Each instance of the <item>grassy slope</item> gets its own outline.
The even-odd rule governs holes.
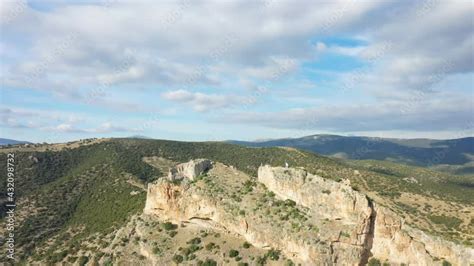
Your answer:
[[[404,191],[471,205],[473,196],[472,178],[466,178],[458,182],[452,182],[452,177],[424,170],[392,164],[381,165],[375,162],[347,163],[305,152],[290,149],[272,148],[249,148],[223,143],[197,143],[136,139],[115,139],[110,141],[92,145],[52,152],[16,152],[17,162],[17,189],[19,200],[28,200],[34,206],[35,212],[28,213],[18,229],[18,244],[23,250],[23,258],[33,254],[39,258],[53,262],[61,257],[62,242],[57,240],[48,250],[37,249],[54,236],[67,236],[71,227],[82,229],[73,236],[75,243],[62,252],[73,252],[77,247],[77,243],[95,233],[106,234],[125,223],[131,214],[139,212],[143,209],[145,196],[144,192],[132,197],[129,192],[137,189],[128,183],[123,173],[130,173],[145,182],[150,182],[162,174],[141,160],[146,156],[159,156],[178,162],[182,162],[195,158],[207,158],[233,166],[255,177],[258,168],[261,164],[282,165],[287,162],[292,166],[302,166],[325,177],[334,179],[349,178],[354,186],[362,190],[377,191]],[[423,180],[423,187],[408,185],[400,179],[411,173]],[[5,169],[6,155],[0,152],[1,168]],[[387,199],[397,198],[397,194],[380,194]],[[360,175],[354,175],[354,169],[359,169]],[[37,158],[39,163],[35,163],[33,158]],[[19,206],[19,211],[26,206]]]

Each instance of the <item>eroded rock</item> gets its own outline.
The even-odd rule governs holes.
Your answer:
[[[192,160],[186,163],[180,164],[170,169],[167,177],[171,180],[181,180],[185,178],[192,180],[203,173],[208,170],[212,167],[212,162],[207,159],[195,159],[197,160]]]
[[[210,161],[200,161],[180,165],[170,172],[171,179],[161,179],[148,186],[148,193],[144,213],[179,222],[197,223],[223,230],[239,235],[256,247],[279,249],[289,258],[307,265],[335,264],[348,265],[359,265],[367,263],[369,257],[375,257],[382,261],[401,264],[424,265],[440,264],[443,259],[458,265],[469,265],[474,259],[474,250],[429,235],[420,230],[409,227],[398,215],[385,207],[377,205],[360,192],[353,190],[348,182],[338,182],[313,175],[302,169],[263,166],[258,169],[258,180],[263,185],[257,185],[247,194],[236,196],[236,191],[242,191],[245,183],[254,182],[252,178],[236,170],[217,163],[203,181],[194,179],[210,166]],[[287,220],[281,213],[289,208],[293,211],[288,213],[298,212],[304,219]],[[291,200],[297,204],[293,207],[279,207],[284,200]],[[196,181],[194,182],[169,182],[181,177]],[[268,201],[268,190],[273,192],[278,199]]]

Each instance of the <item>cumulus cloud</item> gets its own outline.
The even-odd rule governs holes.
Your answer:
[[[419,1],[414,4],[404,1],[318,1],[242,1],[112,1],[108,3],[90,1],[78,3],[48,3],[47,10],[35,9],[24,1],[7,1],[0,5],[1,28],[0,53],[7,59],[2,61],[2,86],[14,89],[31,89],[46,92],[62,102],[76,101],[96,107],[137,112],[145,110],[137,98],[117,100],[110,96],[112,91],[123,89],[133,93],[141,88],[169,89],[156,93],[166,100],[186,106],[197,112],[231,108],[235,112],[229,117],[228,122],[257,123],[271,127],[299,127],[317,115],[321,127],[334,130],[419,129],[423,127],[435,129],[443,121],[445,127],[457,128],[462,119],[473,110],[469,101],[473,93],[456,96],[462,104],[453,104],[451,87],[439,86],[444,80],[466,75],[470,77],[472,84],[474,33],[471,28],[474,5],[468,1]],[[267,109],[279,109],[276,105],[287,100],[276,92],[269,106],[264,100],[259,112],[251,113],[237,112],[255,101],[248,94],[262,91],[262,84],[272,82],[277,85],[293,77],[287,91],[297,87],[304,81],[298,75],[305,64],[316,62],[324,54],[339,54],[365,63],[365,68],[349,72],[339,71],[334,75],[337,79],[334,87],[353,91],[358,90],[360,102],[335,106],[327,109],[319,107],[274,111],[261,111]],[[44,125],[59,131],[107,132],[123,130],[110,124],[86,129],[62,118],[53,125]],[[2,115],[2,125],[6,127],[32,127],[36,123],[22,113],[22,120],[14,120],[12,115]],[[363,45],[333,44],[330,39],[339,38],[363,40]],[[316,79],[317,87],[325,85]],[[417,123],[417,118],[428,122]],[[408,110],[400,114],[399,109]],[[431,98],[442,96],[436,101]],[[408,101],[411,107],[404,107]]]

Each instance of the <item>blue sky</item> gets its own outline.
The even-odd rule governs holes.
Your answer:
[[[160,3],[145,1],[33,1],[7,0],[0,3],[1,104],[0,113],[0,137],[42,142],[58,142],[91,137],[118,137],[140,135],[156,138],[186,140],[218,140],[235,139],[246,140],[300,136],[323,133],[404,138],[420,137],[437,138],[459,138],[473,135],[474,118],[473,5],[471,1],[256,1],[164,1]]]

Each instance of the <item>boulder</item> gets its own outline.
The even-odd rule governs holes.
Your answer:
[[[177,180],[178,181],[185,179],[194,180],[195,178],[211,168],[213,163],[207,159],[195,159],[197,160],[192,160],[186,163],[179,164],[169,170],[168,177],[169,180],[173,181]]]

